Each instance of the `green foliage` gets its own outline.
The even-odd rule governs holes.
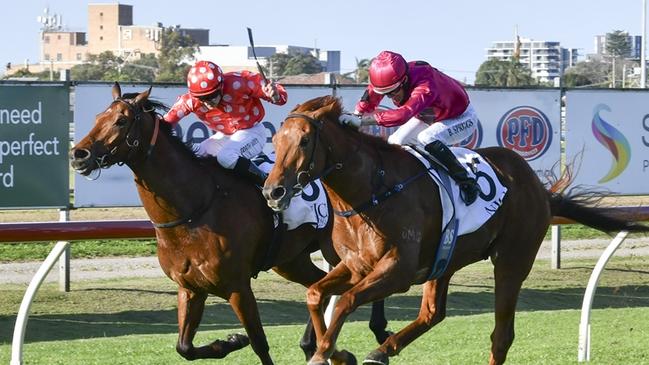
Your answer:
[[[269,58],[268,63],[268,67],[272,66],[272,77],[275,78],[280,76],[306,74],[313,74],[322,72],[322,66],[317,58],[310,54],[303,54],[301,53],[292,55],[279,53],[276,53]]]
[[[510,61],[506,61],[495,59],[490,59],[481,64],[476,74],[475,86],[508,87],[529,86],[538,84],[536,80],[531,76],[531,71],[526,66],[515,60]]]
[[[608,87],[608,83],[610,71],[610,67],[607,63],[594,59],[592,60],[579,62],[572,67],[568,68],[565,73],[563,82],[564,86],[569,87],[591,86],[596,87]]]
[[[630,54],[631,46],[628,33],[621,30],[614,30],[611,32],[606,34],[606,43],[605,48],[607,52],[614,57],[628,57]]]
[[[26,68],[24,68],[19,70],[15,73],[10,76],[5,75],[5,79],[10,77],[13,78],[35,78],[39,80],[48,81],[55,80],[59,80],[60,76],[60,72],[54,70],[50,78],[50,71],[46,70],[38,73],[33,73]]]
[[[371,61],[370,59],[361,59],[355,58],[356,64],[356,68],[354,71],[343,74],[346,77],[353,76],[354,81],[357,83],[369,83],[369,68]]]
[[[159,70],[155,81],[162,82],[184,82],[190,65],[186,62],[192,59],[193,55],[197,52],[197,43],[188,35],[181,32],[176,27],[168,27],[163,30],[161,38],[161,46],[158,58]]]

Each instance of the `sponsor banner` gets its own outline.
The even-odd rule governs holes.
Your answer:
[[[74,206],[83,207],[141,206],[141,202],[136,190],[133,173],[127,166],[119,166],[115,165],[108,169],[102,170],[100,177],[96,180],[89,180],[78,174],[74,175],[75,187],[75,197]],[[112,101],[112,84],[81,84],[76,87],[75,98],[75,131],[74,142],[79,141],[89,132],[94,124],[96,115],[106,109]],[[269,153],[272,149],[271,138],[292,109],[298,104],[322,95],[331,94],[332,89],[328,87],[297,87],[287,86],[288,102],[282,106],[278,106],[263,102],[266,113],[262,123],[268,129],[268,137],[264,152]],[[177,135],[182,135],[183,141],[198,144],[213,134],[209,129],[192,114],[180,121],[176,129]],[[158,100],[170,106],[176,101],[177,97],[187,91],[186,86],[153,86],[151,98]],[[149,85],[120,84],[123,93],[143,92]]]
[[[469,137],[456,146],[473,149],[492,146],[501,146],[514,150],[525,158],[543,181],[554,174],[558,174],[558,163],[560,159],[560,90],[475,90],[471,89],[467,92],[479,118],[477,130]],[[336,94],[342,98],[346,111],[353,111],[356,103],[361,97],[365,88],[339,88]],[[397,127],[387,128],[376,126],[363,128],[364,132],[387,138]],[[389,98],[384,98],[380,104],[382,108],[391,109],[395,107]]]
[[[68,160],[69,128],[71,120],[69,87],[65,85],[49,85],[0,85],[0,208],[63,208],[69,206],[69,175]]]
[[[649,105],[646,100],[649,95],[646,91],[594,90],[568,90],[566,94],[566,163],[574,169],[575,180],[571,186],[596,186],[607,189],[613,194],[641,195],[647,193],[647,183],[649,176]]]

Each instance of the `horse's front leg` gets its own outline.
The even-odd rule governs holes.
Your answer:
[[[351,280],[352,276],[350,270],[341,261],[337,266],[319,281],[311,286],[307,291],[307,307],[309,311],[318,342],[317,351],[309,362],[309,365],[321,365],[328,364],[327,360],[335,353],[335,339],[325,341],[325,335],[327,328],[324,317],[323,309],[326,301],[331,295],[340,294],[344,292],[353,286]],[[339,355],[338,363],[352,363],[355,359],[352,354],[345,351],[335,354]]]
[[[202,317],[207,296],[207,293],[198,293],[186,288],[179,287],[178,294],[178,316],[179,334],[176,349],[179,354],[188,360],[192,360],[204,358],[223,358],[231,352],[235,351],[248,345],[249,341],[246,336],[238,334],[228,336],[227,341],[217,340],[208,345],[195,348],[193,344],[193,340]]]
[[[229,303],[244,327],[250,339],[250,343],[253,349],[261,361],[263,365],[272,365],[273,362],[269,352],[269,347],[262,325],[259,314],[256,300],[248,282],[247,285],[241,285],[239,291],[231,293],[228,299]]]

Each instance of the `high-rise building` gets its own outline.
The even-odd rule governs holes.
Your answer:
[[[538,41],[530,39],[522,38],[520,40],[504,41],[499,41],[493,42],[491,47],[487,49],[487,60],[495,59],[506,61],[511,60],[517,49],[518,53],[519,62],[529,67],[534,78],[541,82],[549,82],[556,83],[567,68],[573,65],[577,62],[578,54],[578,50],[574,48],[570,49],[561,47],[560,42],[556,41]]]

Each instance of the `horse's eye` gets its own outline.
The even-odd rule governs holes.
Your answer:
[[[301,139],[299,146],[303,148],[307,146],[309,144],[310,140],[308,136],[306,136]]]
[[[122,118],[124,117],[120,118],[115,122],[115,124],[116,126],[122,128],[120,127],[124,127],[127,123],[128,122],[127,118]]]

